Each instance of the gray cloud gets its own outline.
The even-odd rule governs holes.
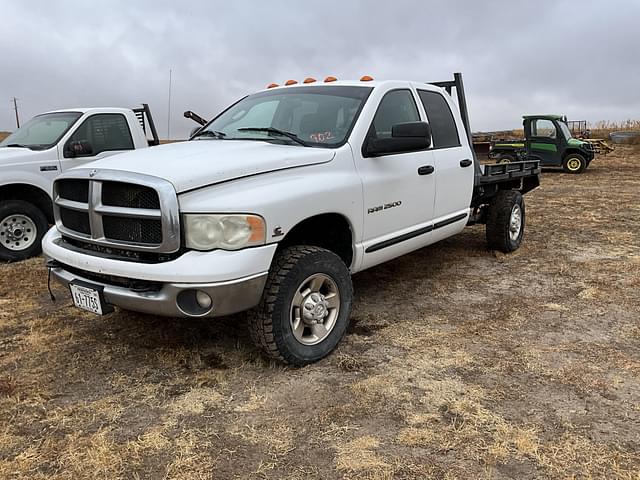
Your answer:
[[[381,79],[441,80],[460,70],[464,73],[473,128],[485,130],[518,127],[522,113],[562,112],[573,118],[621,120],[640,117],[640,99],[636,87],[640,72],[639,33],[640,1],[547,1],[533,2],[498,0],[483,2],[443,1],[431,2],[417,1],[373,2],[328,0],[312,3],[281,0],[266,2],[191,1],[179,4],[169,1],[114,1],[107,4],[76,1],[56,2],[34,1],[2,2],[0,40],[4,46],[0,71],[0,130],[14,129],[11,98],[16,95],[23,120],[45,110],[78,106],[132,106],[144,101],[151,104],[161,135],[166,137],[168,70],[173,69],[171,136],[183,138],[194,124],[182,117],[183,110],[192,109],[208,118],[242,96],[275,81],[333,74],[341,78],[357,78],[365,73]]]

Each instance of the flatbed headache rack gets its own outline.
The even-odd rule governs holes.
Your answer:
[[[143,102],[142,107],[132,109],[138,120],[146,136],[147,133],[147,125],[148,125],[152,138],[147,140],[149,146],[154,146],[159,145],[159,138],[157,132],[151,113],[150,109],[148,104],[144,103]]]
[[[445,89],[449,95],[453,96],[452,91],[455,87],[458,106],[472,154],[475,175],[473,196],[471,206],[475,208],[487,203],[490,198],[500,189],[517,189],[523,194],[539,186],[540,165],[538,160],[532,160],[502,164],[489,164],[481,166],[473,148],[473,140],[470,127],[469,115],[461,72],[455,72],[453,80],[434,82],[428,82],[432,85]]]

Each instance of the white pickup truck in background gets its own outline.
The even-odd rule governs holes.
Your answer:
[[[525,217],[523,194],[539,186],[539,161],[479,165],[470,146],[469,124],[461,74],[455,74],[454,80],[430,84],[405,81],[336,81],[331,76],[321,83],[309,78],[302,84],[275,85],[240,100],[195,133],[190,141],[129,153],[63,173],[54,184],[55,227],[44,236],[43,247],[51,275],[69,288],[75,306],[101,315],[113,310],[112,306],[159,315],[197,318],[222,316],[248,309],[251,336],[267,355],[295,366],[320,360],[335,348],[347,330],[352,304],[352,274],[459,233],[467,224],[484,223],[489,247],[509,252],[518,248],[523,238]],[[451,93],[457,91],[457,107]]]
[[[17,261],[39,254],[41,250],[41,240],[49,225],[53,223],[52,192],[53,181],[59,174],[79,165],[129,150],[145,148],[159,143],[157,134],[148,105],[144,104],[141,108],[132,109],[114,108],[79,108],[48,112],[34,117],[0,143],[0,261]],[[152,138],[147,140],[147,129]]]

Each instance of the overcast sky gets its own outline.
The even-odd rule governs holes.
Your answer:
[[[574,119],[621,121],[640,118],[640,0],[612,1],[517,1],[513,0],[477,1],[387,1],[327,0],[312,2],[276,0],[260,1],[95,1],[0,0],[0,43],[3,47],[0,65],[0,130],[15,129],[12,97],[16,96],[22,121],[46,110],[84,106],[135,106],[142,102],[150,103],[161,137],[167,137],[169,68],[172,72],[171,138],[183,138],[195,124],[181,116],[187,108],[209,118],[243,95],[262,88],[270,82],[334,75],[342,79],[352,79],[368,73],[377,79],[401,79],[427,81],[448,79],[454,71],[463,71],[473,130],[490,130],[520,127],[522,113],[560,113]]]

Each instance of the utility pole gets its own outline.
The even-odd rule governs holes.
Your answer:
[[[19,116],[18,111],[17,102],[17,98],[13,96],[13,100],[15,115],[17,128],[20,128]]]
[[[171,113],[171,93],[172,75],[172,71],[170,68],[169,73],[169,79],[168,100],[168,108],[167,129],[167,140],[170,140],[170,135]]]

